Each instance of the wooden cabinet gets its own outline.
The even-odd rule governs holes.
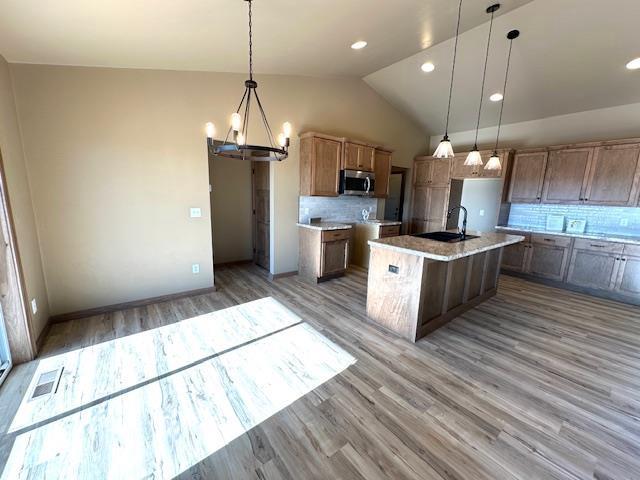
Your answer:
[[[516,153],[513,160],[508,198],[508,202],[515,203],[538,203],[541,201],[543,185],[547,162],[548,154],[545,150],[544,151],[530,152]]]
[[[501,162],[502,168],[497,170],[488,170],[485,168],[493,152],[494,151],[481,151],[480,153],[484,165],[466,166],[464,164],[469,152],[463,152],[458,154],[452,159],[451,178],[456,179],[489,178],[501,178],[505,170],[510,154],[510,150],[499,150],[498,155]]]
[[[340,167],[342,155],[342,145],[338,140],[317,136],[306,136],[301,138],[300,155],[300,194],[310,196],[338,196]]]
[[[624,256],[620,262],[618,276],[615,287],[616,292],[626,295],[631,295],[640,298],[640,256],[635,257],[629,256]]]
[[[417,157],[414,162],[414,179],[413,184],[416,186],[448,186],[450,182],[451,159],[436,159],[432,157]]]
[[[374,171],[374,163],[375,151],[374,147],[366,145],[345,141],[344,144],[344,154],[343,169],[365,171]]]
[[[638,200],[638,196],[640,180],[640,144],[602,146],[595,149],[589,171],[588,180],[584,199],[585,203],[601,205],[635,206]]]
[[[392,156],[390,152],[379,150],[375,150],[374,163],[375,182],[374,187],[374,196],[377,198],[387,198],[389,189],[389,181],[391,170]]]
[[[302,278],[314,283],[342,275],[346,270],[349,259],[349,248],[352,228],[336,230],[323,230],[305,227],[299,227],[299,273]]]
[[[528,256],[530,241],[530,236],[528,233],[518,232],[508,232],[517,235],[523,235],[525,238],[522,242],[504,247],[501,264],[501,268],[507,270],[519,272],[524,272]]]
[[[542,197],[542,203],[577,204],[582,203],[585,198],[586,185],[589,168],[593,154],[593,148],[587,147],[585,148],[570,148],[551,151],[548,158]]]
[[[448,205],[449,187],[425,187],[419,186],[414,188],[414,195],[412,205],[412,222],[411,233],[419,233],[442,230],[444,226],[446,218],[446,210]]]
[[[572,239],[569,237],[535,234],[531,234],[531,242],[528,246],[528,253],[525,268],[525,272],[536,276],[558,281],[562,281],[564,279],[571,251]]]
[[[369,268],[370,247],[367,241],[383,238],[391,237],[400,235],[400,225],[385,225],[374,223],[357,223],[354,228],[353,254],[350,263],[365,268]]]
[[[606,242],[583,239],[576,239],[569,266],[569,270],[567,276],[567,282],[571,284],[588,288],[602,290],[612,290],[616,283],[621,260],[621,256],[623,249],[623,245]]]
[[[478,166],[468,166],[464,165],[467,155],[467,153],[461,153],[452,159],[451,177],[457,179],[477,178],[478,172]]]

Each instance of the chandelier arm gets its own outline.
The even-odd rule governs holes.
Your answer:
[[[491,18],[489,27],[489,31],[484,66],[482,81],[481,86],[481,92],[476,129],[474,145],[474,150],[477,150],[477,143],[481,116],[484,91],[489,54],[491,38],[494,15],[495,10],[491,10]]]
[[[270,143],[272,147],[275,147],[275,140],[273,136],[273,134],[262,105],[259,97],[256,91],[255,94],[256,100],[258,104],[258,105],[269,139]]]
[[[240,113],[239,112],[244,102],[247,95],[249,89],[245,87],[245,91],[239,104],[236,110],[236,113]],[[227,134],[223,143],[223,144],[227,144],[229,142],[227,142],[231,133],[233,127],[229,127]]]
[[[243,123],[243,131],[246,145],[247,143],[248,145],[249,118],[250,114],[251,96],[252,93],[250,88],[249,90],[245,107],[245,111]]]

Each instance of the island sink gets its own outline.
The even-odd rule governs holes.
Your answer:
[[[427,233],[413,234],[412,236],[436,241],[450,243],[454,243],[468,240],[476,238],[480,238],[475,235],[463,235],[462,233],[441,231],[439,232],[431,232]]]

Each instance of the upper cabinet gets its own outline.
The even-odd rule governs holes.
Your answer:
[[[450,182],[451,159],[438,159],[431,157],[417,157],[414,162],[414,180],[413,184],[416,186],[448,186]]]
[[[544,183],[542,199],[543,203],[577,204],[585,201],[586,182],[590,164],[593,156],[593,148],[570,148],[566,149],[550,151],[547,163],[547,170]]]
[[[375,198],[385,198],[388,196],[389,184],[389,180],[391,172],[391,168],[392,156],[390,152],[379,150],[375,150],[374,161],[374,171],[375,175],[374,194]]]
[[[522,153],[515,153],[511,175],[511,180],[508,198],[508,202],[521,203],[539,203],[541,199],[544,177],[546,169],[548,153],[545,151],[540,152]]]
[[[640,180],[640,144],[605,146],[596,148],[591,165],[585,195],[585,201],[593,204],[608,205],[633,206],[637,204]]]
[[[344,154],[343,169],[348,170],[370,171],[374,171],[375,148],[370,146],[347,141],[344,141]]]
[[[459,153],[452,159],[451,178],[456,179],[487,178],[501,178],[505,170],[510,154],[510,150],[499,150],[498,155],[501,162],[502,168],[497,170],[488,170],[485,168],[493,152],[493,151],[480,151],[483,165],[468,166],[464,165],[468,152]]]
[[[300,194],[308,196],[338,196],[340,170],[342,158],[342,143],[335,139],[313,135],[301,137],[300,154]]]
[[[634,206],[638,204],[640,193],[640,143],[636,140],[596,143],[517,152],[514,158],[508,197],[508,202],[519,203],[582,204],[618,206]]]

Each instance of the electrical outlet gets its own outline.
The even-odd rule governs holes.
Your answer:
[[[191,209],[190,207],[190,217],[193,218],[198,218],[202,217],[202,215],[201,208],[196,207],[192,207]]]
[[[309,208],[304,208],[304,214],[307,215],[309,214]]]
[[[37,314],[38,309],[37,304],[37,302],[35,298],[34,297],[31,301],[31,308],[33,315]]]
[[[192,267],[192,273],[195,274],[199,274],[200,270],[200,265],[198,264],[193,264]]]
[[[479,216],[484,216],[485,214],[485,210],[483,209],[482,208],[479,212]]]
[[[628,225],[628,219],[626,218],[621,218],[620,221],[620,226],[627,227]]]

